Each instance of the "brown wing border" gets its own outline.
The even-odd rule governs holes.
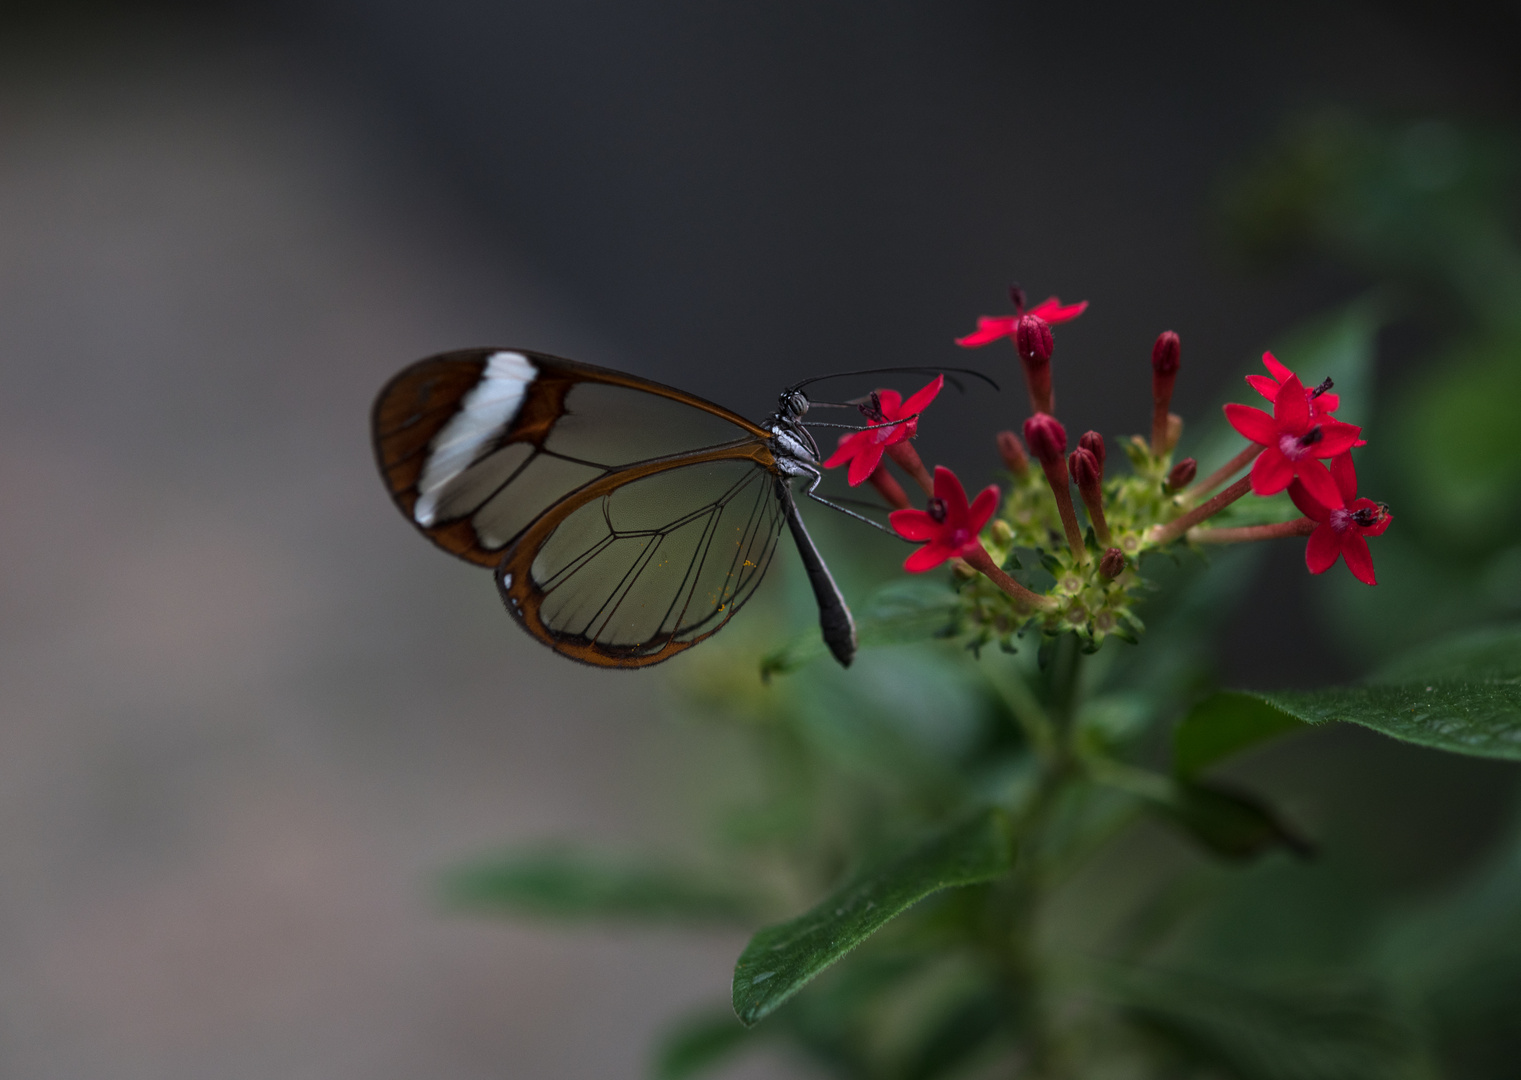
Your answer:
[[[520,354],[539,372],[528,386],[512,424],[485,454],[513,442],[528,442],[541,451],[555,423],[565,414],[565,397],[579,381],[619,386],[675,401],[728,421],[763,446],[771,435],[764,428],[722,406],[665,384],[614,370],[531,350],[509,347],[479,347],[442,352],[413,363],[390,379],[377,396],[371,415],[372,444],[379,470],[394,503],[411,524],[431,542],[452,555],[481,566],[495,567],[509,548],[482,548],[468,516],[425,527],[413,515],[419,495],[417,488],[433,439],[457,412],[462,398],[477,385],[490,357],[503,352]]]
[[[620,647],[605,646],[585,637],[558,634],[543,623],[539,612],[546,594],[535,587],[530,570],[541,546],[572,513],[595,500],[610,494],[629,483],[673,469],[711,462],[749,460],[783,483],[772,454],[766,443],[746,441],[628,465],[582,486],[544,511],[505,552],[494,575],[503,600],[510,614],[530,635],[563,656],[593,666],[609,668],[641,668],[665,661],[711,636],[725,625],[745,600],[733,604],[723,620],[702,635],[682,642],[670,639],[651,653],[652,642]]]

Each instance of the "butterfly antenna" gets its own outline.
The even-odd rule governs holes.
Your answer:
[[[958,374],[978,378],[997,391],[1001,389],[993,379],[981,372],[970,369],[950,367],[905,366],[866,369],[827,374],[806,379],[788,388],[788,392],[796,391],[813,383],[830,379],[876,374],[911,373],[933,375]],[[959,391],[964,391],[964,387],[953,377],[947,375],[947,380]]]

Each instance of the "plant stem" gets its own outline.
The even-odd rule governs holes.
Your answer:
[[[1265,447],[1254,443],[1249,445],[1228,462],[1189,489],[1186,494],[1187,501],[1194,501],[1212,491],[1226,481],[1243,467],[1252,462]]]
[[[1251,481],[1247,475],[1206,502],[1165,525],[1154,528],[1148,538],[1150,545],[1159,546],[1177,539],[1194,526],[1207,519],[1250,491]]]
[[[1287,522],[1232,528],[1194,528],[1187,535],[1189,540],[1201,543],[1233,543],[1290,537],[1307,536],[1315,530],[1316,522],[1306,516]]]

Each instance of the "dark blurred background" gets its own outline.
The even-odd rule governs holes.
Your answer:
[[[1010,392],[953,400],[925,455],[981,477],[991,468],[990,433],[1023,417],[1010,349],[965,353],[950,344],[982,315],[1007,312],[1006,285],[1093,304],[1059,335],[1056,388],[1068,428],[1116,433],[1146,426],[1149,343],[1169,327],[1185,342],[1178,411],[1199,417],[1287,327],[1357,295],[1374,277],[1313,256],[1264,272],[1240,258],[1210,213],[1222,184],[1295,114],[1336,104],[1373,116],[1435,116],[1511,127],[1521,101],[1521,5],[1304,3],[1221,5],[420,3],[319,0],[297,5],[16,4],[0,14],[0,451],[4,717],[0,729],[0,1074],[45,1078],[626,1076],[638,1072],[650,1030],[684,1003],[723,996],[740,938],[554,933],[441,916],[428,891],[435,869],[501,841],[550,834],[658,844],[683,828],[671,792],[687,782],[648,678],[600,675],[559,663],[508,625],[485,578],[422,545],[387,506],[368,456],[367,407],[384,378],[420,355],[469,344],[518,344],[667,379],[759,417],[789,380],[874,364],[973,364],[1001,375]],[[1315,683],[1358,670],[1309,616],[1316,588],[1295,545],[1275,549],[1222,650],[1228,678],[1258,685]],[[1434,330],[1400,322],[1381,341],[1381,376],[1398,377]]]

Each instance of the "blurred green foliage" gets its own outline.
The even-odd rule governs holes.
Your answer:
[[[1441,830],[1401,832],[1397,822],[1436,815],[1441,801],[1420,788],[1437,774],[1406,764],[1377,780],[1372,728],[1423,761],[1450,761],[1425,746],[1467,755],[1468,770],[1513,768],[1481,757],[1521,757],[1521,631],[1504,621],[1521,609],[1521,427],[1503,415],[1521,391],[1521,260],[1514,243],[1516,144],[1434,121],[1388,125],[1332,113],[1290,127],[1230,189],[1223,218],[1244,249],[1257,254],[1327,253],[1367,273],[1377,292],[1293,332],[1275,350],[1290,367],[1335,378],[1349,418],[1369,427],[1362,487],[1393,504],[1397,523],[1374,547],[1381,585],[1370,590],[1334,569],[1321,593],[1340,642],[1379,670],[1358,686],[1310,692],[1218,691],[1211,652],[1223,620],[1243,596],[1259,552],[1249,546],[1144,564],[1153,591],[1139,647],[1112,640],[1086,656],[1072,634],[971,650],[957,632],[955,581],[888,578],[873,591],[853,568],[863,651],[849,672],[823,662],[816,631],[778,648],[786,628],[812,621],[802,581],[768,611],[762,603],[672,673],[684,716],[744,733],[759,765],[760,789],[716,810],[713,869],[698,872],[533,850],[461,870],[449,882],[455,902],[540,916],[744,920],[758,930],[735,968],[733,1011],[718,1004],[673,1026],[651,1068],[661,1080],[703,1076],[756,1044],[787,1048],[824,1075],[875,1080],[991,1075],[1176,1080],[1506,1080],[1521,1051],[1521,821],[1480,824],[1499,840],[1484,857],[1446,862],[1401,888],[1379,864],[1371,834],[1410,859]],[[1387,393],[1373,397],[1372,364],[1381,335],[1416,335],[1413,370]],[[1276,755],[1308,778],[1317,762],[1341,763],[1318,804],[1259,765]],[[1203,424],[1188,446],[1206,469],[1232,455],[1239,443]],[[1240,513],[1282,520],[1284,500],[1252,500]],[[1514,790],[1510,772],[1481,774],[1494,790]],[[1473,770],[1441,790],[1475,783]]]

